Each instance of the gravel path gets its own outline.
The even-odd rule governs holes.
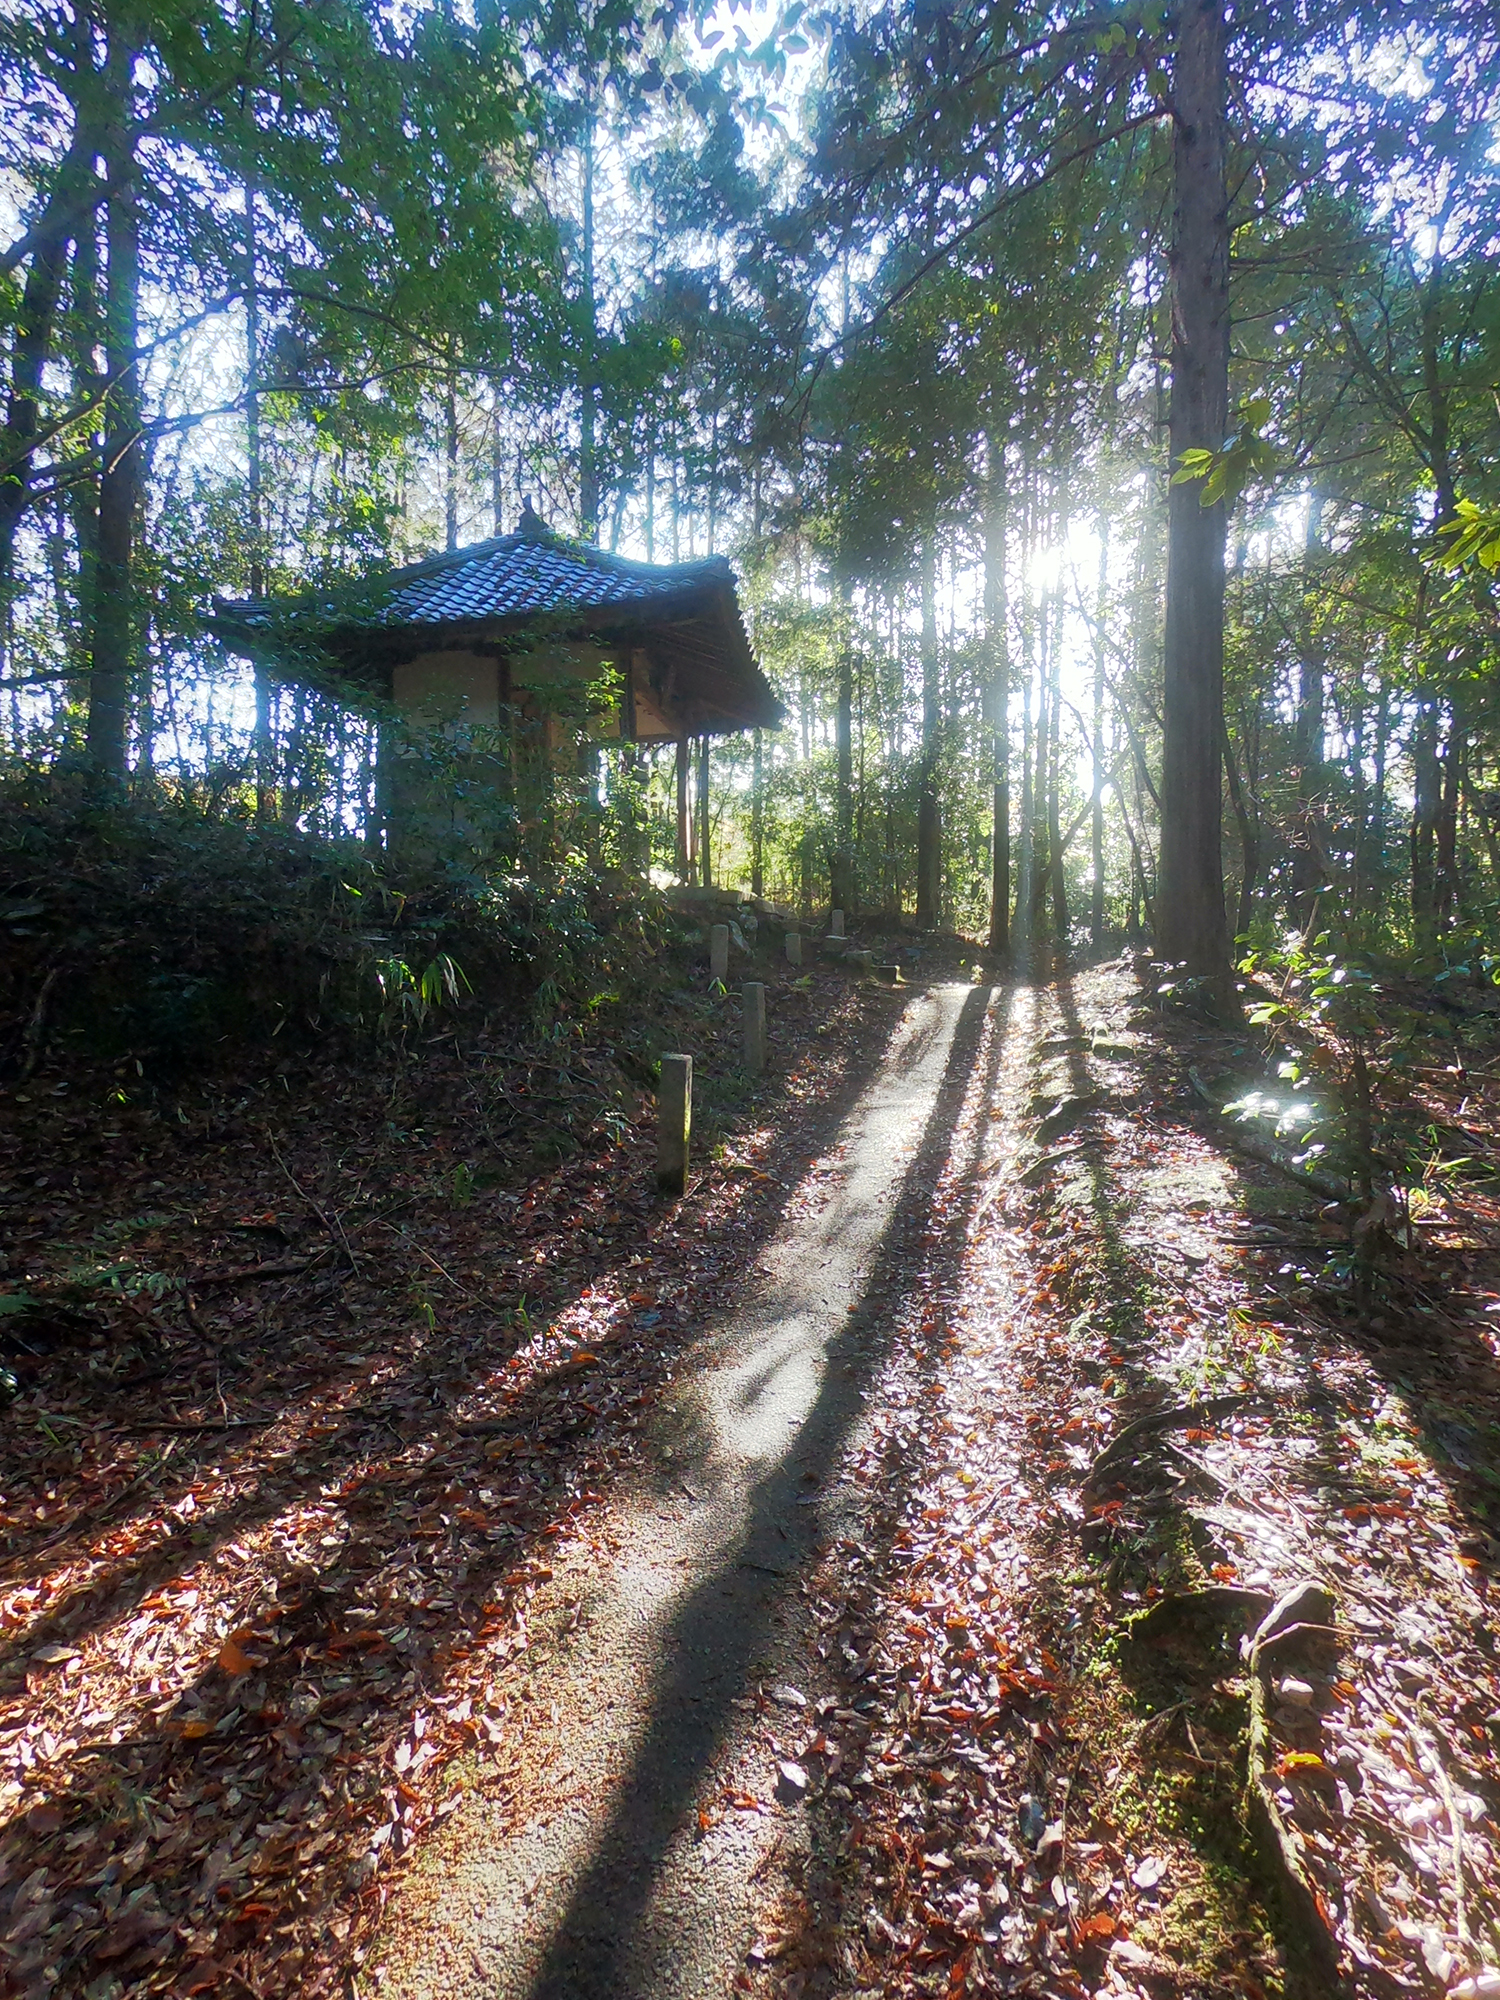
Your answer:
[[[512,2000],[704,2000],[731,1992],[777,1880],[808,1838],[790,1765],[809,1720],[795,1700],[809,1637],[796,1582],[842,1519],[835,1476],[887,1347],[881,1296],[898,1273],[906,1234],[923,1226],[926,1204],[970,1078],[990,991],[949,984],[912,997],[873,1081],[793,1201],[743,1300],[731,1301],[685,1368],[652,1437],[649,1475],[614,1505],[603,1536],[616,1550],[604,1573],[586,1550],[564,1556],[536,1606],[534,1646],[511,1710],[519,1750],[503,1784],[473,1794],[400,1889],[372,1963],[388,1996],[489,1995]]]

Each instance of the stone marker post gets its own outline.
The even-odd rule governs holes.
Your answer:
[[[787,962],[794,967],[800,967],[803,961],[802,948],[802,938],[800,933],[789,930],[785,935],[785,949]]]
[[[727,924],[713,924],[710,929],[710,979],[722,982],[726,981],[729,961],[729,928]]]
[[[832,909],[830,913],[830,928],[829,933],[831,937],[841,939],[845,936],[844,913],[842,909]]]
[[[759,982],[745,982],[742,987],[744,1066],[751,1073],[760,1073],[765,1070],[767,1058],[767,1040],[765,986]]]
[[[685,1054],[662,1054],[658,1092],[658,1145],[657,1184],[660,1192],[680,1196],[686,1193],[688,1173],[692,1105],[692,1056]]]

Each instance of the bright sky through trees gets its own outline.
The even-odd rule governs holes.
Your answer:
[[[1007,935],[1150,928],[1172,810],[1223,825],[1223,860],[1167,900],[1224,896],[1228,931],[1296,914],[1314,875],[1340,879],[1353,923],[1429,940],[1473,921],[1491,890],[1490,587],[1477,561],[1454,577],[1437,533],[1462,505],[1495,505],[1497,148],[1494,20],[1469,0],[1410,14],[1371,3],[1210,9],[1227,210],[1221,249],[1191,243],[1173,117],[1186,45],[1168,14],[740,6],[640,12],[618,3],[391,13],[333,0],[302,9],[222,7],[206,40],[196,9],[77,11],[36,0],[9,15],[1,55],[9,253],[5,721],[10,755],[97,758],[230,801],[255,766],[258,810],[376,832],[370,716],[264,679],[201,635],[211,597],[332,582],[513,526],[525,497],[556,527],[655,562],[729,554],[748,588],[757,645],[788,703],[787,728],[760,745],[728,739],[713,751],[721,865],[801,900],[829,894]],[[1185,431],[1182,283],[1199,252],[1226,261],[1225,435]],[[1192,530],[1206,562],[1222,544],[1224,605],[1184,639],[1165,592]],[[674,866],[671,759],[654,755],[639,772],[660,866]],[[1222,624],[1223,682],[1197,664]],[[608,759],[590,782],[609,800],[621,779]]]

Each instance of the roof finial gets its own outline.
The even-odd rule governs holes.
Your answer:
[[[548,534],[546,524],[534,509],[529,495],[523,499],[522,510],[516,531],[519,535],[535,539],[547,538]]]

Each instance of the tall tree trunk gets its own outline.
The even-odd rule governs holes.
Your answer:
[[[935,552],[933,540],[930,534],[923,547],[921,572],[922,624],[921,636],[923,701],[918,830],[916,922],[919,930],[935,930],[940,920],[941,886],[941,829],[938,791],[940,710],[940,680],[935,598]]]
[[[1060,684],[1061,636],[1064,611],[1062,586],[1060,582],[1055,593],[1051,650],[1051,691],[1050,706],[1051,728],[1048,789],[1048,836],[1055,950],[1059,961],[1066,961],[1070,944],[1071,918],[1067,894],[1065,856],[1060,816],[1061,746],[1061,697]]]
[[[1362,911],[1365,893],[1367,861],[1367,791],[1364,762],[1365,742],[1365,683],[1362,671],[1356,675],[1351,687],[1347,721],[1341,720],[1346,740],[1353,824],[1352,857],[1349,908],[1356,916]]]
[[[87,469],[72,483],[65,502],[72,516],[77,550],[76,635],[70,651],[83,672],[92,658],[92,621],[97,599],[96,581],[99,481],[103,442],[97,420],[90,420],[86,436],[79,440],[79,454]],[[80,399],[95,404],[103,392],[104,380],[99,363],[103,337],[100,302],[99,226],[97,216],[91,214],[82,222],[74,245],[71,290],[71,316],[74,334],[74,381]]]
[[[492,405],[490,484],[490,493],[493,535],[497,538],[503,534],[505,466],[504,443],[501,421],[502,413],[501,396],[498,384],[491,384]]]
[[[1378,684],[1374,750],[1374,774],[1371,819],[1372,867],[1377,881],[1383,884],[1385,873],[1386,819],[1386,775],[1389,739],[1390,710],[1389,685],[1383,673]]]
[[[1472,820],[1478,823],[1485,846],[1491,877],[1491,894],[1500,893],[1500,828],[1497,824],[1497,802],[1495,793],[1485,790],[1476,771],[1466,771],[1464,783]]]
[[[263,482],[260,415],[260,306],[258,284],[257,188],[253,178],[245,183],[245,290],[246,324],[245,417],[247,456],[247,521],[249,545],[249,596],[258,601],[265,593]],[[263,822],[274,816],[277,777],[272,715],[272,684],[268,667],[258,658],[253,665],[255,710],[254,747],[257,819]]]
[[[764,768],[763,731],[758,727],[753,733],[753,756],[751,810],[751,880],[752,894],[757,897],[764,896]]]
[[[1311,920],[1313,901],[1325,882],[1321,856],[1327,851],[1323,832],[1325,663],[1323,644],[1317,624],[1314,591],[1314,563],[1320,544],[1322,497],[1314,491],[1308,498],[1304,546],[1304,569],[1299,625],[1299,696],[1295,727],[1294,754],[1297,765],[1298,809],[1297,839],[1293,857],[1293,882],[1296,923],[1304,929]]]
[[[71,231],[66,220],[91,175],[97,135],[80,117],[78,131],[37,228],[38,244],[27,269],[11,342],[11,365],[5,424],[0,434],[0,601],[9,606],[13,589],[15,542],[20,523],[31,503],[31,483],[40,419],[39,399],[44,369],[54,350],[57,317],[67,265]],[[92,67],[88,24],[79,8],[75,26],[76,60],[79,72]],[[96,230],[95,214],[91,209],[75,227],[81,232]]]
[[[1050,823],[1049,807],[1051,760],[1051,593],[1043,589],[1038,607],[1037,702],[1036,730],[1033,754],[1032,873],[1032,895],[1029,916],[1029,935],[1039,945],[1045,934],[1047,893],[1051,882],[1051,848],[1048,839]]]
[[[679,882],[686,884],[691,878],[691,854],[689,785],[690,746],[687,736],[683,735],[676,740],[675,777],[676,819],[676,843],[675,866]]]
[[[1022,572],[1022,612],[1021,617],[1023,714],[1021,795],[1015,909],[1011,940],[1013,958],[1020,971],[1028,970],[1032,932],[1031,915],[1035,844],[1035,729],[1033,717],[1033,694],[1035,678],[1035,607],[1029,560]],[[1036,547],[1034,492],[1029,492],[1026,550],[1029,559]]]
[[[120,781],[126,772],[126,722],[135,628],[133,548],[142,477],[137,332],[140,275],[137,198],[134,182],[134,143],[127,106],[135,51],[117,37],[109,53],[115,113],[105,152],[107,177],[118,187],[106,210],[106,363],[111,382],[101,471],[92,664],[90,677],[87,752],[91,766],[103,776]]]
[[[1004,959],[1010,951],[1009,901],[1011,888],[1009,714],[1010,692],[1006,543],[1008,520],[1007,474],[1004,443],[992,433],[989,442],[990,477],[985,532],[985,620],[990,672],[990,713],[992,752],[992,831],[989,951]]]
[[[1448,929],[1457,913],[1459,896],[1458,841],[1458,813],[1464,766],[1465,732],[1456,702],[1451,710],[1446,743],[1441,761],[1442,779],[1435,838],[1434,893],[1435,914],[1441,928]]]
[[[1233,1010],[1222,871],[1221,772],[1225,566],[1225,507],[1201,505],[1201,485],[1191,481],[1170,490],[1164,674],[1163,811],[1156,917],[1160,953],[1205,981],[1221,1010]],[[1229,355],[1228,222],[1225,171],[1225,28],[1223,0],[1186,0],[1179,17],[1173,79],[1175,213],[1172,254],[1172,372],[1169,445],[1174,466],[1192,448],[1217,449],[1227,428]]]
[[[812,841],[811,750],[812,706],[805,660],[799,668],[798,685],[800,752],[799,789],[801,794],[802,822],[798,842],[799,894],[799,913],[804,920],[810,919],[812,911]],[[800,548],[796,563],[796,586],[800,598],[802,584]]]
[[[1437,507],[1434,525],[1439,527],[1454,519],[1457,511],[1456,481],[1452,463],[1451,428],[1448,388],[1442,376],[1442,358],[1445,264],[1440,244],[1421,288],[1421,335],[1424,387],[1428,403],[1428,429],[1429,459],[1436,489]]]
[[[1244,793],[1236,760],[1226,726],[1223,753],[1231,803],[1239,829],[1241,846],[1241,873],[1236,922],[1236,937],[1242,937],[1249,929],[1259,871],[1259,831]]]
[[[1095,648],[1092,727],[1091,842],[1092,889],[1090,919],[1091,946],[1096,955],[1103,950],[1105,909],[1104,852],[1104,814],[1103,805],[1105,770],[1104,722],[1105,712],[1105,652],[1108,581],[1109,517],[1101,515],[1099,527],[1100,547],[1095,613]]]
[[[1436,865],[1437,831],[1441,799],[1441,769],[1437,752],[1439,723],[1437,703],[1429,696],[1420,701],[1410,748],[1414,779],[1410,847],[1410,903],[1418,948],[1431,948],[1438,927]]]
[[[595,272],[595,112],[591,91],[585,114],[582,159],[582,272],[584,317],[583,350],[580,371],[580,482],[579,521],[582,540],[597,541],[600,497],[597,457],[597,306]]]
[[[706,732],[700,738],[698,781],[698,819],[699,837],[698,846],[701,869],[701,884],[706,890],[713,886],[711,850],[710,791],[711,738]]]
[[[853,669],[854,663],[847,584],[840,578],[836,594],[838,623],[837,644],[836,734],[836,812],[835,845],[830,873],[831,905],[852,913],[855,903],[853,836]]]
[[[445,385],[444,410],[444,485],[445,547],[448,552],[454,552],[459,546],[459,427],[455,379],[451,371]]]

